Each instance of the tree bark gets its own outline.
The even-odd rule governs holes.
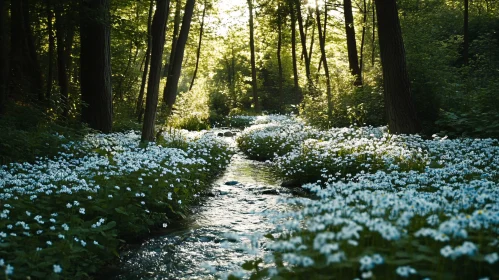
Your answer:
[[[411,134],[420,132],[421,128],[411,96],[410,83],[406,67],[405,52],[398,15],[396,3],[392,0],[376,0],[376,11],[378,22],[378,31],[381,61],[383,70],[385,108],[387,116],[389,129],[391,133],[396,133]]]
[[[299,84],[298,69],[297,64],[296,43],[296,15],[293,3],[289,2],[290,13],[291,17],[291,46],[292,50],[291,51],[292,57],[293,71],[294,91],[297,92],[299,91]]]
[[[361,40],[360,53],[360,60],[359,65],[360,71],[361,83],[363,83],[362,78],[363,80],[364,60],[364,53],[365,39],[366,31],[367,17],[367,13],[368,13],[366,0],[363,0],[363,23]]]
[[[47,29],[49,37],[48,58],[47,84],[45,96],[46,100],[50,100],[53,86],[53,61],[54,53],[55,39],[53,31],[53,18],[52,5],[51,0],[46,0],[47,23]]]
[[[301,5],[300,0],[296,0],[294,1],[297,14],[297,18],[299,26],[300,37],[302,46],[302,53],[305,58],[305,65],[307,81],[310,85],[311,82],[310,67],[310,59],[308,56],[307,51],[306,40],[306,36],[304,32],[303,21],[301,11]]]
[[[376,0],[373,0],[372,19],[373,23],[372,24],[373,28],[372,33],[372,45],[371,64],[373,68],[375,64],[375,59],[376,51],[375,53],[376,45],[376,4]]]
[[[165,66],[167,80],[170,79],[174,78],[169,78],[174,75],[174,63],[177,47],[178,40],[180,29],[182,4],[182,0],[176,0],[176,5],[174,19],[174,23],[170,53],[169,58]],[[167,102],[168,98],[167,93],[168,89],[167,88],[167,83],[166,83],[163,90],[163,101],[164,105],[168,105]]]
[[[148,17],[147,34],[148,39],[147,42],[147,47],[145,57],[144,67],[139,95],[137,101],[136,107],[136,111],[138,122],[142,122],[143,106],[143,100],[145,91],[145,87],[147,79],[149,67],[151,51],[152,40],[151,29],[152,19],[152,15],[154,7],[154,0],[150,0],[150,4]]]
[[[327,11],[328,13],[327,6],[327,0],[324,1],[325,15],[324,21],[323,34],[323,38],[326,38],[327,22],[328,17],[327,16]],[[319,64],[317,72],[319,73],[321,69],[323,60],[322,54],[321,53],[321,57],[319,61]],[[318,75],[317,74],[316,80],[318,79]]]
[[[332,94],[330,78],[329,70],[327,61],[327,57],[325,49],[325,37],[323,37],[320,14],[318,4],[318,0],[315,0],[316,4],[316,16],[319,38],[321,53],[323,61],[325,74],[326,78],[327,92],[327,115],[329,120],[333,119],[332,118]],[[327,15],[326,13],[326,17],[327,19]]]
[[[14,83],[14,88],[19,91],[25,96],[35,100],[43,101],[45,96],[42,90],[42,77],[39,63],[36,51],[29,18],[29,5],[28,0],[17,0],[11,2],[11,52],[12,80]]]
[[[344,0],[344,10],[345,24],[347,47],[348,52],[349,66],[351,75],[355,77],[354,84],[359,87],[362,83],[357,51],[355,34],[354,23],[352,8],[352,4],[351,0]]]
[[[152,42],[151,47],[151,61],[147,92],[146,103],[143,126],[142,135],[141,139],[143,142],[154,141],[155,134],[154,131],[159,92],[159,84],[161,76],[162,59],[165,41],[165,35],[169,9],[169,0],[157,0],[156,9],[152,22],[151,29]]]
[[[66,59],[67,57],[65,48],[66,44],[65,41],[67,37],[64,31],[64,22],[62,14],[64,11],[62,3],[58,3],[55,9],[56,27],[57,51],[57,58],[58,80],[63,107],[62,118],[64,119],[68,118],[70,105],[69,102],[69,90],[68,71]]]
[[[80,26],[81,46],[80,61],[81,75],[81,88],[82,100],[84,104],[82,111],[82,121],[88,124],[91,128],[107,133],[111,132],[112,128],[112,116],[113,112],[112,103],[111,71],[110,34],[110,23],[109,4],[110,0],[82,0],[82,5],[80,13],[81,27]]]
[[[282,1],[278,0],[277,16],[278,23],[277,21],[278,27],[278,44],[277,49],[278,71],[278,95],[280,102],[283,102],[283,70],[281,53],[282,49],[282,27],[281,2]]]
[[[198,70],[199,66],[200,57],[201,51],[201,47],[204,29],[204,24],[207,6],[207,1],[205,0],[204,3],[203,11],[202,16],[200,27],[199,39],[197,51],[196,56],[196,62],[194,71],[193,75],[189,89],[189,91],[191,91],[193,87]]]
[[[464,64],[466,67],[469,63],[469,26],[468,28],[469,22],[469,0],[464,0],[464,26],[463,47],[463,58]]]
[[[251,61],[252,83],[252,88],[254,108],[256,112],[260,112],[260,105],[258,99],[257,83],[256,64],[255,52],[254,35],[253,11],[253,0],[247,0],[249,12],[249,17],[250,39],[250,43]]]
[[[5,114],[8,89],[9,60],[8,59],[8,44],[7,46],[8,38],[7,28],[8,24],[8,5],[7,0],[0,0],[0,117]]]

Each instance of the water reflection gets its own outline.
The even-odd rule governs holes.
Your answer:
[[[272,174],[271,167],[265,164],[249,160],[237,153],[233,158],[231,164],[218,180],[214,183],[213,192],[217,195],[206,200],[184,226],[163,236],[155,237],[143,243],[138,249],[122,253],[122,269],[114,279],[214,279],[214,275],[206,274],[206,265],[216,268],[218,273],[228,272],[238,268],[244,261],[255,258],[241,247],[252,247],[250,239],[244,236],[268,230],[272,228],[259,213],[270,210],[276,210],[286,206],[277,203],[278,198],[289,194],[281,188],[279,179]],[[238,181],[237,185],[225,185],[230,181]],[[234,234],[243,236],[238,238]]]

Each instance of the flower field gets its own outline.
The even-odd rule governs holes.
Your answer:
[[[272,119],[266,124],[251,127],[243,132],[237,141],[240,147],[249,157],[271,161],[276,171],[286,180],[295,180],[312,194],[312,198],[283,198],[281,202],[295,206],[284,212],[266,212],[265,216],[275,224],[275,229],[260,241],[267,250],[266,256],[247,263],[243,267],[253,278],[302,279],[499,279],[499,141],[491,139],[449,139],[436,137],[428,141],[417,136],[389,135],[385,128],[338,128],[322,131],[309,127],[297,119]]]
[[[193,202],[208,187],[213,177],[227,166],[233,152],[226,142],[212,136],[175,131],[163,134],[160,141],[144,146],[139,145],[140,135],[134,132],[108,134],[90,134],[82,141],[63,145],[58,156],[54,158],[40,158],[34,163],[11,164],[0,168],[0,267],[6,278],[19,279],[49,279],[86,278],[117,257],[119,247],[124,241],[142,237],[155,227],[167,227],[171,220],[185,215]]]

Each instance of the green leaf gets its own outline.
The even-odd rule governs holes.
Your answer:
[[[114,209],[116,210],[115,211],[118,213],[128,216],[128,214],[123,207],[118,207]]]

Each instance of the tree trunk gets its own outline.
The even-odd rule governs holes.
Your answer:
[[[151,66],[149,75],[145,110],[142,134],[141,140],[144,142],[153,141],[155,136],[154,130],[159,92],[159,84],[161,76],[162,59],[165,41],[165,35],[169,9],[169,0],[157,0],[156,9],[152,22],[151,29],[152,42],[151,45]]]
[[[113,115],[111,78],[110,27],[109,0],[82,0],[82,5],[80,13],[81,27],[80,26],[81,45],[80,62],[81,74],[81,88],[82,100],[84,104],[82,111],[82,121],[88,124],[91,128],[107,133],[111,132],[112,128],[112,113]]]
[[[464,64],[466,67],[469,63],[469,27],[468,29],[469,21],[469,0],[464,0],[464,27],[463,48],[463,58]]]
[[[255,53],[254,34],[253,11],[253,0],[247,0],[249,11],[249,17],[250,39],[250,43],[251,61],[252,83],[252,88],[254,108],[256,112],[260,112],[260,105],[258,100],[257,83],[256,62]]]
[[[184,52],[190,29],[195,2],[195,0],[187,0],[182,21],[182,26],[178,38],[175,50],[175,55],[172,64],[172,74],[168,76],[165,88],[165,92],[167,109],[168,114],[170,113],[176,100],[178,87],[178,83],[180,78],[182,67],[183,60],[184,56]]]
[[[332,94],[330,78],[329,70],[327,61],[327,57],[325,49],[325,37],[323,37],[321,22],[319,9],[318,4],[318,0],[315,0],[316,4],[316,15],[317,23],[319,38],[321,53],[323,60],[325,74],[326,78],[327,92],[327,112],[328,120],[332,120]],[[326,13],[326,17],[327,19],[327,15]]]
[[[278,0],[277,17],[278,15],[278,43],[277,50],[278,70],[279,74],[278,79],[278,95],[280,102],[284,103],[283,96],[283,70],[281,53],[282,47],[282,25],[281,4],[280,0]]]
[[[323,38],[326,38],[327,22],[328,17],[327,16],[327,11],[328,13],[327,6],[327,0],[324,1],[325,15],[324,21],[323,34]],[[319,64],[317,72],[319,73],[321,69],[323,60],[322,54],[321,53],[321,57],[319,61]],[[317,74],[316,80],[318,80],[318,76]]]
[[[62,100],[63,108],[62,116],[64,120],[68,117],[69,113],[70,104],[69,103],[69,91],[68,70],[66,60],[67,57],[65,49],[66,44],[65,43],[66,35],[64,31],[64,23],[62,14],[64,9],[62,4],[58,3],[55,9],[56,27],[57,49],[57,60],[58,78],[58,82],[60,90],[60,96]]]
[[[352,8],[352,4],[351,0],[344,0],[344,9],[345,25],[347,45],[349,65],[351,75],[355,77],[354,85],[359,86],[361,85],[361,76],[359,64],[357,51],[355,34],[354,23]]]
[[[175,78],[171,77],[174,75],[174,62],[177,48],[178,40],[180,29],[182,4],[182,0],[177,0],[176,5],[174,19],[174,31],[173,29],[171,48],[169,58],[165,66],[165,70],[167,79],[167,81]],[[168,92],[167,86],[168,82],[166,82],[163,91],[163,104],[168,108],[167,102],[169,97],[167,96]]]
[[[45,96],[47,100],[50,100],[52,91],[53,83],[53,62],[54,52],[55,40],[53,30],[53,26],[52,22],[53,20],[53,16],[51,0],[47,0],[46,4],[47,18],[47,29],[49,37],[48,58],[48,65],[47,82],[47,86]]]
[[[152,16],[153,11],[154,7],[154,0],[150,0],[150,4],[148,17],[147,34],[148,39],[147,42],[147,47],[145,57],[144,67],[139,95],[137,100],[136,109],[136,113],[138,118],[138,122],[142,122],[143,106],[143,100],[145,91],[145,87],[147,79],[151,52],[152,38],[151,32]]]
[[[295,0],[295,5],[299,27],[300,36],[302,47],[302,53],[305,58],[305,65],[307,81],[310,85],[311,82],[310,67],[310,59],[308,56],[307,51],[306,40],[306,36],[304,32],[303,21],[301,11],[301,5],[300,0]]]
[[[373,28],[372,33],[372,45],[371,64],[373,68],[375,64],[375,57],[376,51],[375,53],[376,45],[376,10],[375,6],[376,4],[376,0],[373,0],[372,17],[373,22],[372,24]]]
[[[35,100],[44,101],[44,94],[42,90],[42,77],[30,24],[29,17],[29,13],[28,0],[17,0],[11,2],[11,53],[12,79],[15,89],[20,91],[23,95]]]
[[[310,10],[312,22],[312,26],[311,30],[312,34],[311,35],[310,46],[308,52],[309,62],[309,64],[312,58],[313,50],[313,49],[315,38],[315,24],[316,24],[314,19],[313,18],[313,12],[311,7]]]
[[[292,2],[289,2],[290,13],[291,17],[291,45],[292,51],[291,49],[292,56],[293,72],[294,90],[296,94],[299,90],[299,84],[298,69],[297,64],[296,43],[296,18],[295,9],[292,7],[294,6]]]
[[[208,2],[205,0],[203,10],[201,23],[200,28],[199,39],[197,51],[196,56],[196,62],[194,71],[193,75],[189,89],[189,91],[191,91],[193,87],[196,76],[198,71],[200,58],[201,51],[201,47],[203,35],[204,27],[204,23],[206,12]]]
[[[396,4],[394,0],[376,0],[376,11],[378,22],[378,31],[381,60],[383,71],[385,108],[388,120],[388,126],[391,133],[400,133],[407,134],[418,133],[421,129],[411,95],[410,84],[406,66],[405,53]]]
[[[367,17],[367,5],[366,1],[368,0],[363,0],[363,20],[362,35],[361,39],[360,56],[360,61],[359,66],[360,70],[361,84],[363,83],[362,78],[363,80],[364,60],[364,55],[365,37],[366,33]]]
[[[8,38],[7,28],[8,24],[8,3],[5,2],[8,0],[0,0],[0,117],[5,114],[6,109],[6,105],[8,90],[8,77],[9,71],[8,48],[8,44],[7,46]]]

